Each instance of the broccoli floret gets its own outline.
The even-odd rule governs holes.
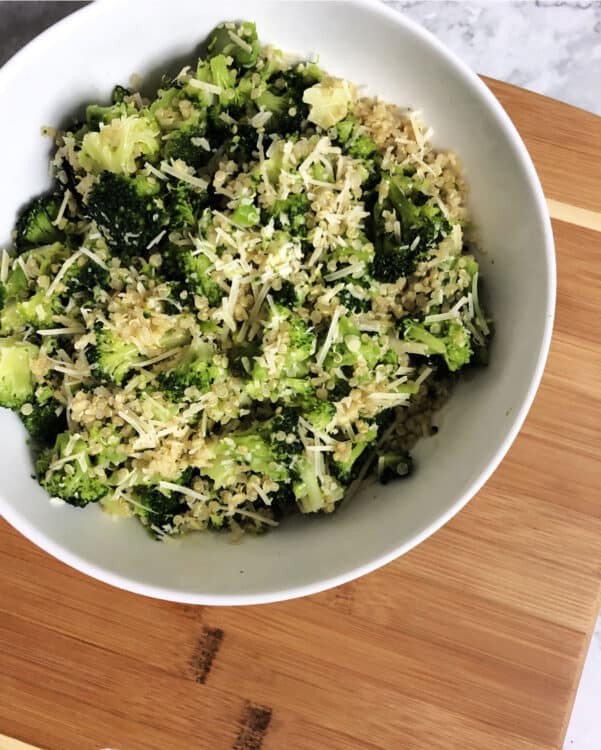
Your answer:
[[[39,290],[32,294],[29,290],[29,281],[19,264],[15,265],[9,273],[5,285],[0,285],[4,298],[0,316],[0,331],[4,336],[21,330],[28,325],[44,326],[52,322],[53,313],[60,312],[61,307],[58,295],[47,296],[44,291]],[[21,257],[28,266],[35,266],[37,275],[45,275],[50,276],[57,272],[69,253],[61,243],[57,242],[40,248],[34,248],[23,253]]]
[[[472,355],[471,338],[470,332],[460,323],[456,321],[445,321],[441,324],[432,324],[429,329],[424,324],[412,319],[403,319],[402,324],[403,338],[408,341],[418,342],[426,345],[426,356],[439,355],[443,357],[449,370],[453,372],[468,364]],[[434,333],[432,329],[434,325],[439,326],[440,332]]]
[[[291,310],[295,309],[301,303],[295,287],[290,281],[284,280],[279,290],[271,290],[270,294],[276,304]]]
[[[254,23],[246,21],[239,24],[221,23],[212,31],[208,38],[208,52],[211,57],[219,55],[232,56],[235,65],[246,68],[255,65],[260,49],[260,45]]]
[[[133,91],[121,85],[116,85],[113,89],[111,97],[112,104],[118,104],[122,103],[127,96],[131,96],[133,93]]]
[[[269,440],[264,438],[260,434],[260,429],[251,427],[243,433],[230,433],[223,437],[214,439],[207,444],[207,450],[212,455],[209,465],[202,467],[201,472],[213,480],[214,486],[217,490],[234,483],[239,473],[249,473],[267,476],[276,482],[289,480],[289,471],[284,462],[280,461]]]
[[[284,70],[278,71],[268,83],[268,88],[257,97],[256,104],[273,114],[264,126],[268,132],[276,132],[289,137],[291,133],[298,132],[309,117],[309,107],[303,99],[304,94],[318,79],[320,72],[313,66],[297,66]]]
[[[189,509],[184,496],[180,493],[169,490],[163,489],[156,485],[137,485],[134,490],[134,497],[136,502],[135,509],[136,514],[149,526],[161,529],[171,526],[175,516],[184,513]]]
[[[307,196],[303,193],[294,193],[284,200],[277,200],[274,205],[271,214],[274,218],[276,228],[288,231],[291,235],[296,236],[306,237],[307,231],[307,215],[311,210],[311,206]]]
[[[280,407],[277,414],[262,426],[262,434],[267,437],[278,459],[283,460],[302,451],[303,447],[299,437],[299,413],[298,409],[286,407]]]
[[[0,406],[17,409],[33,397],[34,386],[33,377],[31,371],[31,362],[39,353],[39,348],[30,343],[16,340],[11,338],[0,338]]]
[[[58,434],[67,429],[66,416],[64,406],[55,398],[44,389],[40,394],[36,394],[32,404],[33,410],[27,414],[21,414],[21,419],[31,438],[38,445],[53,445]]]
[[[39,327],[45,327],[51,325],[53,321],[53,315],[61,311],[60,301],[57,295],[46,296],[45,291],[38,291],[30,297],[23,300],[10,300],[4,307],[0,315],[0,332],[6,335],[21,331],[28,326]]]
[[[96,464],[109,472],[118,467],[126,461],[128,457],[127,447],[123,445],[123,436],[119,429],[111,423],[94,423],[86,434],[86,442],[88,443],[90,452]]]
[[[80,266],[74,263],[67,272],[65,281],[67,290],[69,296],[79,294],[91,299],[95,297],[98,290],[105,290],[109,289],[110,283],[110,275],[108,269],[91,260],[88,260]]]
[[[133,92],[122,86],[118,85],[114,87],[111,98],[111,105],[105,106],[97,104],[91,104],[86,107],[86,124],[90,130],[99,131],[101,124],[108,124],[113,120],[129,115],[133,115],[137,112],[136,107],[125,102],[125,97],[131,96]]]
[[[160,231],[165,221],[163,209],[156,199],[157,194],[160,190],[158,182],[140,175],[132,178],[103,171],[94,185],[87,200],[87,212],[90,218],[95,220],[100,231],[108,244],[120,253],[141,252]]]
[[[230,69],[228,63],[228,58],[224,55],[217,55],[209,59],[209,63],[210,72],[213,83],[221,89],[221,93],[219,97],[220,102],[223,106],[227,106],[235,96],[233,91],[236,81],[236,72]]]
[[[135,107],[126,105],[125,103],[118,103],[108,106],[102,106],[98,104],[91,104],[86,107],[86,123],[90,131],[98,131],[105,125],[109,124],[114,120],[136,113]]]
[[[281,482],[276,492],[270,494],[271,505],[269,506],[274,520],[279,521],[284,517],[298,511],[298,507],[291,482]]]
[[[309,371],[309,363],[316,347],[315,333],[305,321],[281,305],[274,305],[269,311],[266,328],[278,328],[284,320],[287,325],[287,340],[285,352],[278,352],[279,363],[277,375],[271,376],[263,362],[264,355],[255,358],[251,379],[245,386],[246,391],[251,398],[260,401],[280,401],[289,406],[300,406],[312,408],[316,400],[314,389],[306,375]]]
[[[57,436],[54,448],[50,451],[43,451],[37,463],[37,468],[41,484],[51,496],[60,498],[72,505],[78,507],[84,507],[91,502],[96,502],[107,494],[108,487],[99,480],[93,473],[93,465],[88,453],[86,442],[82,439],[74,440],[70,432],[63,432]],[[52,469],[52,464],[66,458],[70,459],[59,465],[56,469]],[[69,446],[68,456],[66,451]]]
[[[0,311],[12,300],[21,299],[27,294],[29,283],[21,267],[17,265],[13,269],[9,270],[5,283],[0,283]]]
[[[362,132],[358,132],[353,137],[350,143],[347,147],[347,153],[351,156],[358,159],[365,160],[370,159],[376,151],[376,147],[374,143],[368,135]]]
[[[371,299],[364,299],[357,296],[353,293],[353,288],[348,286],[337,292],[337,296],[341,304],[345,306],[348,311],[357,313],[362,312],[368,312],[371,308]]]
[[[236,208],[233,213],[231,219],[234,223],[242,227],[250,227],[259,224],[260,220],[260,210],[251,202],[241,202]]]
[[[345,118],[338,122],[330,129],[329,134],[332,141],[337,141],[342,145],[346,144],[350,140],[356,125],[356,119],[351,115],[347,115]]]
[[[322,401],[316,398],[306,399],[303,406],[306,411],[303,415],[306,420],[314,427],[318,430],[325,432],[335,416],[336,411],[333,403],[326,401]]]
[[[385,484],[392,480],[409,476],[413,469],[413,462],[411,457],[408,453],[402,452],[394,452],[390,451],[382,454],[378,456],[377,467],[377,473],[379,481],[383,484]]]
[[[316,471],[315,462],[309,452],[305,451],[295,459],[293,471],[295,478],[293,482],[293,491],[299,507],[302,513],[311,513],[321,511],[332,511],[336,503],[341,500],[344,495],[344,487],[331,475],[326,472],[318,476]]]
[[[187,349],[175,368],[160,373],[158,377],[159,386],[168,398],[175,402],[197,399],[198,395],[207,392],[213,383],[224,381],[228,376],[227,368],[214,364],[215,351],[211,345],[204,343],[199,343]],[[187,396],[187,389],[191,389]]]
[[[287,309],[279,307],[279,315],[284,309],[288,320],[288,344],[284,367],[287,375],[290,377],[297,377],[305,375],[308,371],[308,364],[316,349],[316,337],[314,332],[310,326],[304,320],[298,316],[290,313]]]
[[[205,137],[206,127],[205,123],[201,121],[201,123],[179,128],[173,131],[165,141],[164,154],[166,159],[181,160],[190,166],[198,169],[206,165],[211,157],[212,153],[206,147],[206,139]]]
[[[333,403],[341,400],[349,395],[352,389],[348,381],[342,378],[337,378],[335,382],[334,386],[329,392],[329,397]]]
[[[388,173],[381,179],[387,185],[387,197],[382,201],[376,202],[373,212],[373,227],[375,255],[372,267],[372,275],[379,281],[392,283],[402,276],[407,276],[414,272],[417,262],[423,258],[428,249],[438,244],[450,231],[451,225],[438,206],[428,202],[428,195],[423,190],[424,185],[402,173]],[[400,239],[386,231],[383,215],[384,211],[393,211],[400,225]]]
[[[106,171],[118,174],[132,174],[138,169],[136,160],[140,157],[152,159],[158,154],[160,146],[160,131],[154,119],[140,115],[124,115],[103,126],[100,130],[87,133],[83,139],[81,149],[78,155],[81,166],[86,170],[96,174]]]
[[[44,245],[56,242],[62,238],[63,234],[53,223],[57,216],[62,202],[62,196],[54,194],[34,198],[22,211],[16,224],[16,248],[20,253],[33,245]]]
[[[219,305],[224,293],[221,287],[212,278],[210,274],[211,262],[205,255],[201,253],[194,255],[190,248],[173,245],[168,245],[163,251],[163,271],[168,278],[180,282],[189,293],[206,297],[209,305],[214,307]]]
[[[332,346],[325,360],[326,370],[335,367],[354,366],[360,361],[365,361],[371,371],[386,353],[377,336],[362,334],[355,324],[347,317],[341,317],[338,323],[338,337],[339,341]]]
[[[178,182],[169,184],[169,190],[166,197],[167,213],[170,218],[170,224],[175,229],[182,229],[186,227],[195,227],[199,220],[203,210],[206,206],[208,198],[206,191],[200,190],[190,185],[183,182]]]
[[[101,380],[109,381],[121,386],[136,365],[146,359],[138,350],[136,346],[121,339],[115,331],[98,324],[95,327],[95,343],[87,349],[87,357],[91,370],[95,376]]]
[[[376,440],[378,433],[378,429],[377,424],[373,424],[365,432],[357,434],[349,456],[346,461],[332,461],[332,471],[334,475],[343,485],[347,486],[356,478],[364,463],[366,455],[365,450]],[[369,460],[369,455],[366,459]]]

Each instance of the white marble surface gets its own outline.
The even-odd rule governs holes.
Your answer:
[[[396,0],[386,3],[424,26],[438,37],[476,71],[569,103],[601,115],[601,2],[597,0],[570,2],[559,0],[541,0],[526,2],[489,1],[485,2],[457,2]]]
[[[438,37],[476,71],[569,103],[601,115],[601,1],[566,2],[559,0],[538,0],[534,2],[506,2],[501,1],[467,2],[397,0],[386,3],[421,24]],[[590,645],[563,750],[601,750],[601,616]]]

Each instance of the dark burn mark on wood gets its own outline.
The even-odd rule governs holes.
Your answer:
[[[260,750],[272,717],[272,712],[271,708],[246,702],[244,708],[243,714],[240,720],[240,729],[239,734],[231,750]]]
[[[195,681],[201,684],[205,683],[224,636],[223,630],[216,628],[211,628],[207,626],[203,626],[202,637],[200,638],[196,647],[192,661]]]

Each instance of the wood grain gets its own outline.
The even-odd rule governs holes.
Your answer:
[[[193,607],[156,601],[118,591],[74,572],[30,544],[4,523],[0,528],[0,731],[47,750],[191,750],[559,750],[601,594],[601,504],[599,500],[601,383],[601,236],[576,218],[601,211],[601,119],[545,98],[489,81],[525,138],[550,201],[589,212],[561,214],[569,221],[554,221],[559,281],[556,330],[545,378],[525,426],[499,470],[464,511],[436,535],[394,563],[358,581],[305,600],[243,609]]]

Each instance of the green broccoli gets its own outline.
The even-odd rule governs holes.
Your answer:
[[[412,319],[403,319],[402,324],[402,333],[405,340],[424,344],[426,348],[426,356],[439,355],[443,357],[449,370],[453,372],[468,364],[472,356],[471,335],[468,329],[463,326],[460,322],[451,320],[445,321],[441,324],[432,324],[429,328],[424,324]],[[433,325],[441,328],[440,333],[433,333],[432,329]]]
[[[316,398],[307,399],[302,403],[303,413],[303,417],[317,430],[325,432],[331,423],[335,415],[336,411],[334,404],[328,401],[323,401]]]
[[[93,472],[93,465],[88,453],[87,444],[81,437],[77,438],[68,432],[63,432],[57,436],[54,448],[42,452],[37,463],[37,470],[41,484],[51,496],[60,498],[72,505],[78,507],[84,507],[89,503],[98,501],[107,494],[108,488]],[[52,464],[57,464],[55,469]]]
[[[277,200],[274,205],[271,214],[275,219],[275,228],[284,230],[295,236],[306,237],[307,233],[307,216],[311,210],[311,206],[307,196],[303,193],[291,193],[287,199],[283,200]]]
[[[424,258],[428,249],[437,245],[451,230],[451,225],[438,206],[432,203],[424,189],[425,185],[400,172],[386,173],[381,180],[387,185],[387,197],[382,201],[376,201],[373,213],[373,240],[376,252],[372,267],[372,275],[379,281],[390,283],[395,282],[400,276],[407,276],[414,272],[417,263]],[[385,210],[393,212],[400,225],[400,238],[386,230],[383,215]]]
[[[292,133],[299,132],[303,123],[309,118],[309,107],[303,97],[316,80],[309,71],[300,69],[298,65],[294,67],[277,73],[273,80],[269,82],[269,87],[256,98],[256,104],[272,114],[265,126],[267,131],[281,133],[288,136]]]
[[[284,461],[280,461],[269,440],[265,439],[252,428],[242,433],[229,433],[222,437],[217,437],[208,442],[208,450],[212,455],[210,465],[201,468],[201,473],[209,477],[213,481],[216,491],[234,483],[241,473],[249,473],[267,476],[275,482],[287,481],[289,477],[289,471]]]
[[[16,410],[32,398],[34,389],[34,383],[31,371],[31,361],[39,355],[39,348],[31,343],[17,340],[12,338],[0,338],[0,406]]]
[[[338,291],[336,295],[342,305],[346,308],[348,312],[360,313],[361,312],[368,312],[371,308],[371,298],[366,299],[362,297],[357,296],[355,292],[355,285],[350,284]]]
[[[171,490],[163,489],[156,485],[137,485],[134,490],[135,506],[135,513],[149,526],[161,530],[172,526],[174,517],[187,511],[188,507],[183,494]]]
[[[87,202],[87,215],[94,220],[107,243],[117,251],[126,254],[132,252],[143,252],[152,239],[160,232],[166,220],[161,204],[157,199],[160,187],[157,181],[142,175],[130,177],[105,171],[100,174],[90,193]]]
[[[209,305],[214,307],[219,305],[224,294],[223,290],[212,277],[210,273],[212,262],[202,253],[195,254],[189,247],[184,247],[171,244],[162,251],[163,257],[163,271],[167,278],[179,282],[189,293],[206,297]]]
[[[16,247],[18,251],[22,252],[33,245],[46,245],[60,240],[63,236],[63,232],[56,227],[53,223],[57,218],[63,198],[59,194],[54,194],[37,197],[26,206],[21,212],[16,225]]]
[[[98,174],[106,171],[117,174],[130,174],[135,172],[138,166],[137,159],[141,157],[152,160],[158,154],[160,146],[160,131],[153,118],[142,115],[124,115],[105,125],[101,125],[99,131],[92,131],[85,134],[82,141],[81,149],[78,155],[79,162],[86,171]]]
[[[178,128],[170,133],[165,141],[164,152],[164,158],[168,160],[181,160],[190,166],[198,169],[205,166],[213,154],[206,146],[207,142],[205,135],[206,131],[206,125],[202,120],[200,123]]]
[[[279,306],[284,307],[290,310],[294,310],[301,302],[297,289],[290,281],[284,280],[279,290],[274,290],[272,289],[270,293],[275,303]]]
[[[380,362],[387,352],[376,336],[362,333],[349,317],[341,317],[338,322],[338,340],[330,349],[326,358],[324,365],[327,370],[337,367],[354,366],[360,361],[365,361],[370,371]]]
[[[22,411],[20,416],[33,442],[38,445],[53,445],[58,434],[65,431],[67,427],[65,408],[52,394],[51,390],[47,387],[38,388],[31,403],[33,409],[25,415]]]
[[[125,98],[132,95],[133,91],[119,84],[114,86],[111,96],[111,100],[113,104],[119,104],[123,102]]]
[[[242,123],[235,126],[236,133],[226,138],[224,148],[228,156],[239,165],[244,165],[249,163],[254,157],[257,147],[257,131],[252,126]]]
[[[99,290],[108,290],[110,287],[110,274],[107,268],[88,258],[82,265],[76,263],[71,265],[67,272],[65,280],[68,295],[81,295],[88,299],[95,299]]]
[[[245,68],[253,67],[259,54],[260,47],[255,24],[251,22],[245,21],[240,24],[226,23],[219,24],[211,33],[208,38],[208,52],[211,57],[223,55],[232,57],[235,65]]]
[[[314,456],[306,450],[297,457],[294,463],[293,471],[295,478],[293,482],[293,491],[298,505],[302,513],[309,513],[333,510],[335,504],[344,497],[344,488],[337,479],[327,472],[318,474],[315,463]]]
[[[210,344],[199,342],[187,349],[182,357],[174,368],[160,373],[158,377],[158,385],[168,398],[175,402],[194,400],[201,394],[207,392],[213,383],[222,382],[227,379],[229,374],[227,368],[214,364],[216,350]]]
[[[123,464],[128,458],[127,448],[123,444],[123,435],[112,423],[100,422],[92,425],[88,430],[85,436],[89,449],[89,453],[93,458],[96,465],[109,472]]]
[[[357,434],[355,439],[349,456],[346,461],[332,461],[332,470],[333,474],[343,485],[347,486],[356,478],[364,463],[366,450],[376,439],[378,435],[378,428],[377,424],[372,424],[365,432]],[[366,460],[370,460],[369,454]]]
[[[134,367],[146,359],[138,350],[135,345],[125,341],[114,331],[98,323],[95,327],[95,343],[87,349],[87,357],[92,373],[101,380],[112,382],[119,386],[123,384]]]
[[[366,160],[370,159],[374,154],[376,150],[376,146],[369,136],[365,132],[355,131],[351,142],[347,145],[346,150],[349,155],[357,159]]]
[[[202,215],[202,211],[206,206],[208,198],[207,192],[180,181],[176,183],[170,183],[168,187],[168,192],[165,198],[167,213],[170,218],[170,224],[174,229],[195,228]]]
[[[0,286],[4,298],[0,314],[0,332],[5,336],[24,329],[27,325],[44,326],[51,323],[53,314],[62,311],[58,294],[47,296],[45,291],[39,289],[32,294],[29,290],[30,282],[19,264],[14,264],[8,274],[6,282]],[[36,269],[36,274],[50,276],[57,272],[70,253],[60,242],[26,251],[20,256],[27,265]]]
[[[0,283],[0,309],[4,308],[9,301],[23,299],[27,294],[29,285],[29,281],[19,264],[13,264],[11,268],[9,264],[9,269],[5,283]]]
[[[278,364],[277,375],[270,375],[264,362],[264,356],[256,356],[251,379],[246,383],[245,390],[252,399],[260,401],[281,401],[288,406],[313,406],[316,400],[314,388],[307,376],[311,358],[315,352],[316,344],[316,335],[308,323],[285,307],[276,304],[270,308],[267,319],[267,327],[279,327],[284,320],[287,332],[285,351],[279,352],[278,357],[283,358]]]
[[[408,453],[389,451],[378,455],[377,466],[377,473],[380,483],[385,484],[394,479],[403,478],[409,476],[413,469],[413,462],[411,457]]]
[[[243,201],[235,208],[231,218],[236,225],[243,227],[250,227],[259,224],[260,220],[260,213],[258,208],[251,202]]]
[[[6,303],[0,315],[0,329],[2,333],[7,334],[22,330],[28,326],[38,327],[47,327],[53,323],[53,316],[61,311],[60,299],[56,294],[48,296],[42,289],[26,299],[18,300],[12,300]]]
[[[123,102],[107,106],[103,106],[98,104],[91,104],[86,107],[86,121],[89,131],[99,132],[103,126],[110,124],[113,121],[136,113],[136,108],[132,106],[128,106]]]
[[[278,407],[277,411],[274,417],[262,424],[258,429],[263,436],[269,441],[274,453],[279,460],[285,460],[291,456],[302,451],[303,447],[299,437],[299,410],[294,408],[286,407]]]
[[[329,392],[329,397],[332,402],[337,402],[348,396],[351,392],[352,389],[348,381],[342,378],[337,378],[332,389]]]

